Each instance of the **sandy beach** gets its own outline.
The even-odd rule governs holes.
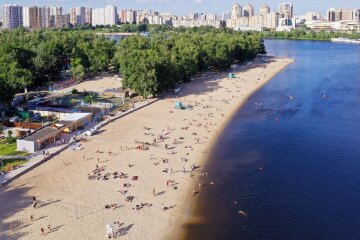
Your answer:
[[[166,97],[148,106],[111,123],[105,127],[96,135],[89,137],[88,141],[82,143],[82,150],[74,151],[70,148],[59,155],[0,189],[0,239],[106,239],[106,225],[111,224],[116,239],[180,239],[182,226],[191,215],[192,205],[196,197],[212,185],[211,175],[207,175],[203,167],[212,146],[218,135],[233,115],[252,93],[262,86],[294,60],[289,59],[269,58],[267,63],[256,62],[236,72],[237,78],[228,80],[227,73],[212,74],[202,81],[183,88],[179,94]],[[179,110],[174,108],[176,101],[193,106],[192,110]],[[36,208],[33,207],[32,197],[36,197]]]
[[[121,78],[116,78],[115,75],[117,74],[108,74],[106,75],[101,75],[103,76],[93,78],[89,80],[86,80],[73,86],[68,87],[61,89],[61,92],[71,92],[74,88],[80,91],[87,91],[92,92],[101,93],[108,89],[119,88],[123,87],[122,86],[121,82]]]

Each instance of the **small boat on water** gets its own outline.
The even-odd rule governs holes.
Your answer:
[[[327,98],[327,97],[326,93],[322,93],[321,96],[325,101]]]
[[[246,216],[247,215],[244,211],[240,210],[239,209],[239,214],[242,216]]]
[[[360,39],[356,39],[340,38],[332,38],[331,40],[332,42],[345,43],[356,44],[360,44]]]

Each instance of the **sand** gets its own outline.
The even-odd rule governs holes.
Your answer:
[[[42,227],[46,233],[45,239],[105,239],[106,224],[112,223],[117,239],[178,239],[181,233],[182,225],[191,215],[191,205],[200,193],[211,187],[211,175],[200,177],[209,151],[217,136],[234,114],[250,95],[293,61],[289,59],[279,59],[273,58],[266,64],[255,63],[237,72],[240,79],[227,79],[227,74],[212,74],[213,79],[206,75],[207,80],[192,85],[182,89],[179,96],[167,97],[108,125],[98,134],[89,138],[88,142],[82,144],[84,150],[74,151],[69,149],[11,183],[0,190],[0,239],[40,239]],[[104,169],[100,174],[111,173],[109,180],[88,180],[88,174],[92,175],[96,165]],[[134,141],[152,142],[159,134],[163,135],[161,142],[149,146],[149,150],[144,151],[135,149],[139,144]],[[177,100],[194,106],[193,110],[175,110],[174,105]],[[129,177],[125,179],[114,178],[113,172],[123,172]],[[39,203],[35,210],[32,206],[32,196],[36,196]],[[140,210],[136,210],[136,204],[149,203]],[[131,203],[124,200],[129,195],[135,197]],[[208,185],[199,189],[198,182]],[[191,174],[193,164],[199,167]],[[115,203],[109,210],[104,207]],[[132,176],[138,176],[138,180],[132,180]],[[192,191],[200,191],[194,197]],[[127,183],[132,185],[129,187],[123,187]],[[123,191],[128,191],[124,196]],[[11,225],[15,230],[10,230]],[[182,172],[185,167],[186,173]]]
[[[98,93],[102,93],[103,92],[107,89],[117,88],[121,88],[122,87],[121,78],[119,78],[113,77],[117,74],[108,75],[110,74],[106,75],[103,75],[89,79],[72,86],[62,89],[61,88],[61,92],[69,92],[73,90],[73,89],[77,89],[79,91],[89,91]]]

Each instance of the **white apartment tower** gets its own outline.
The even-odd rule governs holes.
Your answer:
[[[231,13],[231,18],[232,20],[236,20],[242,17],[242,8],[239,4],[235,4],[232,6]]]
[[[114,6],[109,5],[104,8],[100,8],[94,9],[92,11],[92,24],[93,26],[102,25],[109,25],[111,26],[117,24],[118,20],[118,16],[116,7]]]
[[[23,25],[23,18],[22,7],[18,5],[15,5],[7,4],[2,6],[3,26],[3,28],[8,29],[13,29]]]
[[[117,8],[115,6],[109,5],[105,7],[104,12],[105,13],[104,17],[104,21],[105,25],[108,25],[113,26],[111,25],[116,25],[118,21],[117,12]]]
[[[262,4],[260,8],[260,14],[261,16],[265,16],[270,13],[270,7],[266,4]]]
[[[103,8],[96,8],[98,9],[93,9],[92,14],[92,26],[103,25],[105,25],[105,9]]]
[[[254,16],[254,8],[251,4],[247,4],[244,8],[244,11],[243,16],[246,17],[250,17]]]

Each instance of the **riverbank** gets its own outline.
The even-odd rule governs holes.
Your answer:
[[[9,239],[38,239],[42,228],[46,229],[48,239],[77,239],[81,238],[92,239],[100,239],[104,237],[106,224],[111,223],[117,236],[122,236],[128,239],[172,239],[179,235],[184,222],[191,216],[191,204],[194,198],[193,191],[199,192],[196,196],[211,186],[211,176],[205,177],[199,189],[199,177],[215,139],[236,111],[250,95],[293,61],[289,59],[268,58],[267,63],[256,62],[237,71],[236,78],[227,80],[227,73],[214,74],[203,76],[204,80],[185,88],[177,95],[160,100],[147,107],[127,116],[104,127],[101,132],[82,144],[82,150],[76,151],[68,150],[11,183],[0,191],[0,216],[2,220],[0,227],[0,238]],[[174,108],[176,102],[194,106],[192,110],[178,110]],[[38,208],[31,207],[33,195],[39,200]]]

